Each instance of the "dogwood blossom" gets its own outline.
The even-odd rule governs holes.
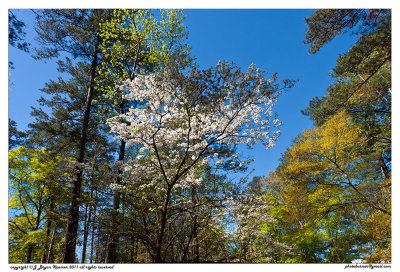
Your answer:
[[[138,150],[135,158],[120,167],[126,170],[124,180],[127,191],[151,205],[154,211],[158,211],[157,218],[159,227],[154,238],[154,254],[157,260],[161,260],[161,254],[163,247],[164,232],[169,220],[177,217],[179,213],[189,209],[194,211],[193,189],[203,184],[205,169],[211,165],[228,170],[236,170],[245,166],[250,160],[242,161],[235,151],[238,144],[246,144],[249,148],[260,142],[267,148],[272,147],[279,134],[277,128],[280,122],[274,121],[272,108],[280,91],[275,75],[269,80],[265,79],[262,71],[251,65],[248,71],[243,74],[238,67],[220,62],[213,68],[202,71],[195,69],[185,74],[175,67],[165,69],[161,72],[148,75],[139,75],[132,81],[126,81],[120,88],[129,90],[124,99],[135,101],[138,106],[130,108],[126,113],[107,120],[112,133],[116,134],[116,138],[124,140],[127,144],[136,146]],[[290,87],[290,82],[284,82],[283,88]]]
[[[276,101],[279,90],[278,85],[274,83],[276,77],[270,80],[265,79],[262,71],[251,65],[246,73],[242,73],[239,68],[226,63],[220,62],[214,68],[204,71],[193,70],[189,75],[166,69],[162,72],[149,75],[139,75],[132,81],[127,81],[119,88],[124,88],[130,91],[124,98],[138,102],[142,106],[130,108],[128,112],[107,120],[112,132],[117,134],[117,138],[125,140],[128,145],[137,145],[141,146],[138,157],[128,163],[134,173],[131,177],[131,182],[137,180],[151,176],[164,181],[170,184],[198,182],[199,178],[192,171],[213,162],[218,166],[226,161],[232,169],[245,165],[234,152],[228,157],[221,157],[217,147],[223,145],[233,147],[241,143],[251,147],[260,142],[267,148],[272,147],[279,134],[279,122],[275,119],[270,123],[273,116],[272,108]]]

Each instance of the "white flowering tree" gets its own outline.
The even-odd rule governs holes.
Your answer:
[[[138,154],[134,159],[124,164],[124,169],[127,173],[126,184],[134,185],[135,190],[142,190],[160,200],[156,211],[158,223],[157,237],[155,239],[153,261],[164,262],[162,254],[165,228],[170,218],[169,214],[171,205],[187,205],[191,198],[180,199],[174,195],[179,190],[189,190],[191,187],[202,183],[202,170],[209,165],[236,170],[244,167],[249,161],[241,161],[239,155],[235,152],[237,144],[244,144],[251,147],[260,142],[267,148],[272,147],[279,134],[277,127],[281,124],[274,116],[272,109],[280,92],[293,85],[289,79],[278,85],[275,73],[269,80],[264,77],[264,72],[253,65],[244,73],[236,66],[220,61],[215,67],[202,71],[193,69],[186,74],[171,66],[162,72],[144,76],[138,76],[132,81],[128,81],[121,87],[131,90],[124,98],[138,102],[141,106],[129,109],[127,113],[109,119],[108,123],[116,137],[127,142],[127,145],[135,145],[140,147]]]

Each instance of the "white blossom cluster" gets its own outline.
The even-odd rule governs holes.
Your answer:
[[[117,134],[117,138],[125,140],[127,144],[140,146],[139,155],[132,161],[125,164],[125,170],[131,172],[130,181],[135,181],[145,178],[153,180],[163,180],[170,184],[179,184],[184,187],[188,184],[201,183],[201,178],[198,174],[198,169],[212,162],[218,165],[230,160],[233,168],[243,167],[247,162],[238,162],[238,155],[233,153],[228,156],[221,155],[216,146],[221,145],[235,146],[240,143],[244,143],[250,147],[260,142],[267,148],[272,147],[280,131],[271,131],[273,127],[280,126],[279,120],[272,120],[272,107],[276,100],[276,91],[270,80],[264,79],[261,71],[252,66],[247,73],[241,73],[237,70],[233,71],[227,63],[220,63],[212,70],[213,78],[206,73],[199,73],[186,76],[175,74],[167,69],[163,72],[144,76],[138,76],[132,81],[127,81],[121,88],[127,88],[130,92],[123,98],[138,102],[141,106],[131,107],[127,113],[117,116],[108,120],[111,132]]]

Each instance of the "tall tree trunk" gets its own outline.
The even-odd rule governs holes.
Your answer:
[[[198,236],[198,225],[197,221],[198,217],[198,209],[197,204],[198,202],[196,189],[193,186],[192,191],[192,202],[193,202],[195,206],[194,211],[193,230],[194,252],[195,257],[194,261],[197,263],[201,262],[200,261],[199,253]]]
[[[89,230],[89,225],[90,227],[92,209],[89,202],[86,206],[85,211],[84,234],[82,250],[82,259],[81,257],[82,263],[85,263],[86,257],[87,246]],[[90,200],[92,199],[92,196],[91,195]],[[92,191],[91,194],[92,195]]]
[[[113,210],[111,216],[110,232],[109,241],[107,247],[105,263],[118,263],[118,251],[120,234],[118,218],[120,205],[120,201],[121,195],[117,190],[114,195],[113,204]],[[120,145],[118,161],[124,161],[125,153],[125,148],[126,144],[124,140],[120,140]],[[121,168],[119,168],[117,177],[116,184],[121,184],[122,180],[122,176],[123,172]],[[124,114],[124,103],[121,103],[119,110],[120,114]]]
[[[90,260],[90,264],[92,264],[94,260],[94,241],[96,226],[95,228],[96,214],[97,205],[95,204],[93,208],[93,220],[92,224],[91,241],[91,247]],[[95,200],[97,200],[97,194],[96,192]]]
[[[171,193],[173,185],[168,185],[167,191],[166,193],[166,197],[164,201],[163,207],[161,211],[160,228],[157,239],[156,243],[154,261],[157,263],[162,263],[163,261],[161,254],[163,242],[164,233],[165,227],[167,220],[167,215],[170,198]]]
[[[204,259],[202,260],[208,261],[208,243],[206,238],[205,243],[205,247],[204,245],[205,250],[203,251],[205,251],[204,255]]]
[[[49,219],[47,220],[46,229],[46,240],[50,239],[51,227],[52,224],[51,219]],[[41,258],[41,263],[47,263],[48,261],[47,256],[48,258],[49,253],[48,251],[46,252],[44,252]],[[54,205],[53,200],[50,200],[50,204],[49,211],[50,213],[53,212],[54,208]],[[49,249],[47,250],[50,250],[49,247],[47,240],[46,242],[45,247]]]
[[[34,245],[30,245],[27,251],[27,258],[26,263],[31,263],[32,258],[33,246]]]
[[[71,197],[67,225],[64,250],[63,257],[63,263],[74,263],[75,261],[76,244],[79,221],[79,199],[81,196],[82,179],[83,175],[83,169],[78,169],[77,177],[72,184],[71,191]],[[97,57],[98,40],[96,39],[94,58],[91,66],[90,81],[86,100],[84,113],[84,117],[81,130],[79,152],[77,162],[83,164],[85,155],[87,138],[87,131],[88,127],[92,101],[93,97],[95,81],[94,80],[97,66],[98,62]]]
[[[192,229],[192,230],[187,243],[188,244],[184,245],[185,241],[184,239],[183,241],[183,245],[180,247],[183,247],[183,252],[181,253],[183,253],[181,258],[181,262],[187,262],[187,258],[189,250],[190,245],[191,247],[191,242],[193,238],[194,233],[194,229]]]
[[[52,261],[51,254],[53,249],[54,239],[55,234],[56,230],[56,228],[54,228],[52,234],[50,241],[48,252],[47,259],[47,263],[51,263]]]
[[[118,211],[120,204],[120,193],[116,192],[114,195],[113,204],[113,210],[111,213],[111,221],[109,233],[109,237],[107,245],[105,263],[117,263],[118,261],[118,255],[117,255],[119,244],[119,236],[120,238],[119,232],[120,232],[119,228],[118,215]]]
[[[99,228],[97,228],[97,234],[96,249],[94,262],[97,263],[99,263],[104,262],[105,258],[105,251],[104,244],[105,240],[103,236],[102,230]]]
[[[48,249],[44,252],[43,252],[40,263],[47,263],[48,250],[49,246],[49,242],[46,241],[44,247],[44,248]],[[46,240],[49,239],[50,239],[50,232],[49,221],[47,222],[46,233]]]
[[[184,247],[183,253],[182,262],[199,262],[199,251],[197,242],[197,234],[198,230],[197,218],[198,218],[197,214],[197,210],[198,210],[196,206],[197,204],[197,198],[196,191],[195,187],[192,187],[191,192],[192,203],[194,204],[193,213],[192,230],[189,237],[187,244]],[[195,258],[191,257],[188,259],[189,247],[191,247],[191,252],[194,257]],[[193,240],[193,245],[192,243]]]
[[[194,261],[195,263],[199,263],[200,261],[199,246],[197,232],[197,226],[194,234],[195,235],[194,240],[195,257]]]

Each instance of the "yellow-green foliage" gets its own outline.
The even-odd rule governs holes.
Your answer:
[[[54,172],[62,158],[58,156],[53,156],[45,149],[30,149],[20,146],[21,147],[9,151],[9,179],[10,183],[9,198],[9,263],[23,263],[27,261],[27,252],[29,247],[33,248],[31,261],[39,262],[42,255],[45,251],[45,245],[48,241],[47,233],[43,230],[45,221],[48,219],[49,206],[49,202],[53,201],[55,206],[57,204],[55,199],[65,194],[62,187],[49,180],[49,174]]]
[[[288,258],[285,262],[319,262],[318,256],[324,256],[323,259],[328,262],[348,262],[362,253],[367,261],[372,262],[381,261],[390,262],[391,229],[390,202],[390,178],[386,180],[379,170],[374,170],[373,156],[366,157],[365,152],[368,142],[361,128],[355,124],[345,111],[340,111],[322,125],[303,132],[286,152],[277,172],[270,175],[267,181],[268,190],[266,195],[267,199],[276,203],[272,213],[279,223],[275,225],[267,226],[270,230],[274,230],[283,242],[294,245],[299,254],[294,258]]]
[[[116,9],[108,20],[104,20],[100,25],[99,37],[101,37],[100,52],[103,60],[99,66],[99,75],[97,78],[97,89],[101,91],[99,99],[106,102],[101,110],[104,113],[111,110],[112,115],[119,113],[123,92],[117,87],[126,80],[133,79],[137,73],[145,74],[160,69],[161,64],[167,60],[174,52],[187,53],[190,48],[183,42],[187,35],[182,22],[184,18],[182,10],[161,10],[159,16],[156,16],[153,11],[142,9]],[[94,102],[100,102],[97,98]]]
[[[287,151],[287,157],[290,163],[286,165],[283,171],[292,175],[303,173],[310,175],[318,175],[323,170],[330,169],[334,169],[338,170],[336,166],[345,167],[352,163],[357,156],[358,149],[363,140],[360,134],[360,130],[356,125],[352,124],[349,116],[343,111],[341,111],[326,122],[320,127],[304,131],[302,135],[298,138],[293,146]]]

